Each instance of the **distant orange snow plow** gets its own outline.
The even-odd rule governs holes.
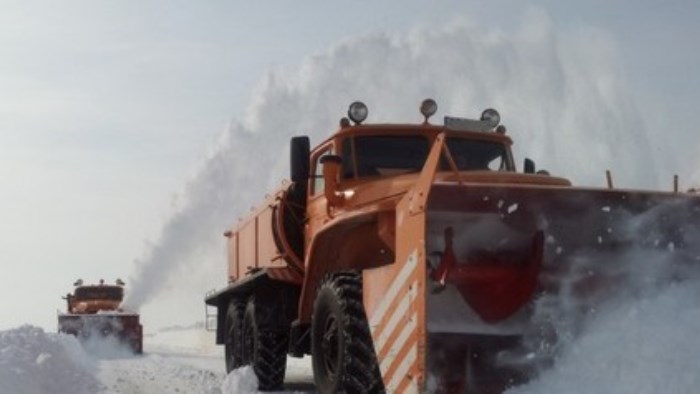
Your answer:
[[[531,378],[538,365],[546,364],[548,353],[531,352],[530,340],[556,341],[558,319],[571,321],[573,326],[603,302],[652,284],[686,280],[700,263],[700,195],[673,190],[669,192],[613,189],[576,187],[568,180],[537,170],[528,159],[518,171],[511,153],[512,142],[494,109],[484,111],[480,119],[446,118],[442,125],[428,123],[438,105],[426,99],[420,109],[426,120],[418,124],[363,124],[368,110],[361,102],[353,103],[336,133],[311,150],[307,136],[291,139],[291,180],[225,234],[228,244],[228,286],[206,296],[206,304],[217,308],[217,343],[224,345],[227,370],[251,364],[263,390],[279,390],[283,386],[287,356],[311,355],[316,386],[320,393],[411,393],[497,393]]]
[[[58,314],[58,331],[64,333],[76,336],[81,341],[91,339],[115,339],[120,343],[130,348],[133,352],[139,354],[143,352],[142,343],[143,339],[142,328],[139,315],[131,312],[123,311],[120,307],[124,294],[124,284],[121,280],[117,280],[115,285],[106,285],[102,279],[99,284],[91,285],[84,285],[82,280],[77,280],[75,284],[74,292],[63,298],[67,300],[67,312]]]

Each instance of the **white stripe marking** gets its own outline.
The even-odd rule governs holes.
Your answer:
[[[383,298],[375,310],[370,320],[370,328],[374,331],[381,321],[389,307],[399,292],[405,285],[408,278],[413,271],[417,264],[417,252],[415,249],[409,256],[406,262],[397,276],[394,280]]]
[[[405,344],[410,338],[416,329],[417,323],[417,313],[414,313],[406,324],[387,354],[381,362],[380,367],[383,377],[394,362],[398,354]]]
[[[412,379],[410,384],[406,390],[406,392],[404,393],[411,394],[419,394],[418,385],[416,379]]]
[[[391,334],[393,334],[401,318],[405,316],[410,306],[416,298],[418,281],[414,281],[408,292],[408,297],[403,297],[397,308],[393,311],[389,320],[384,327],[379,337],[376,341],[376,347],[378,354],[383,353],[385,345],[387,344]]]
[[[407,373],[413,365],[417,357],[417,346],[413,345],[395,372],[394,375],[388,385],[387,390],[390,393],[395,392],[401,382],[402,379],[406,378]],[[415,388],[414,384],[411,385]],[[410,385],[408,390],[410,391]]]

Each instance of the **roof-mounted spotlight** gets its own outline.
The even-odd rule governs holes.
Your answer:
[[[506,126],[504,125],[500,125],[496,128],[495,132],[499,134],[506,134],[507,130]]]
[[[367,106],[363,103],[359,101],[354,101],[350,106],[348,110],[348,116],[355,124],[359,125],[367,118],[368,112]]]
[[[424,117],[424,123],[428,123],[429,118],[435,114],[437,110],[437,104],[435,100],[428,98],[423,101],[421,105],[420,110],[421,113]]]
[[[124,286],[125,284],[124,280],[123,282],[119,277],[118,279],[116,279],[115,283],[119,286]]]
[[[480,120],[487,123],[490,127],[494,128],[498,126],[500,122],[500,114],[494,109],[490,108],[485,110],[484,110],[481,115]]]
[[[83,282],[83,280],[81,279],[79,279],[75,281],[73,285],[76,287],[81,286],[82,286]]]

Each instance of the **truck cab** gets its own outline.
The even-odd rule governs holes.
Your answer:
[[[513,183],[570,186],[570,182],[566,179],[544,175],[546,171],[535,174],[534,163],[527,158],[522,173],[518,175],[511,149],[513,142],[506,132],[505,126],[499,124],[500,117],[494,109],[485,110],[480,120],[450,117],[445,117],[444,125],[433,125],[428,123],[431,112],[424,112],[425,123],[413,125],[378,124],[362,125],[363,118],[359,114],[368,113],[363,103],[357,102],[352,104],[348,113],[354,124],[344,117],[340,122],[341,128],[331,137],[322,143],[310,153],[311,177],[308,188],[308,212],[310,224],[306,233],[307,247],[316,230],[332,216],[373,204],[398,198],[414,185],[424,166],[431,148],[439,135],[444,133],[446,139],[435,176],[437,180],[457,180],[462,183]],[[334,168],[325,176],[326,163]]]
[[[121,306],[124,296],[124,282],[118,279],[112,284],[107,284],[101,279],[97,284],[84,284],[81,278],[74,283],[73,293],[68,293],[64,298],[67,304],[65,313],[58,312],[58,332],[76,336],[79,340],[84,341],[96,338],[100,340],[112,338],[139,354],[143,352],[143,330],[138,313],[124,311]]]
[[[73,294],[66,295],[68,312],[76,314],[94,314],[100,311],[114,311],[118,310],[124,295],[124,291],[122,287],[117,285],[106,285],[104,283],[96,285],[82,285],[75,288]]]

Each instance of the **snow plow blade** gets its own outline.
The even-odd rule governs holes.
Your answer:
[[[435,183],[431,188],[426,207],[426,333],[427,337],[426,366],[429,372],[426,381],[430,392],[501,392],[509,386],[526,380],[529,372],[526,367],[513,368],[496,359],[497,355],[518,349],[521,337],[533,327],[533,301],[549,295],[558,300],[575,300],[575,310],[584,314],[602,302],[640,289],[652,282],[658,285],[683,280],[689,275],[691,266],[700,264],[700,196],[690,194],[588,189],[565,187],[482,185]],[[571,313],[571,308],[553,313]]]
[[[700,196],[680,193],[653,193],[633,191],[527,185],[477,184],[438,181],[426,185],[425,202],[420,202],[421,189],[412,191],[396,206],[396,263],[364,271],[364,303],[382,377],[387,392],[476,393],[501,393],[509,387],[526,382],[546,360],[525,358],[524,338],[534,335],[556,335],[536,321],[535,306],[545,298],[553,300],[551,316],[571,320],[573,325],[587,313],[604,302],[642,290],[646,286],[684,280],[700,262]]]
[[[142,327],[140,323],[138,314],[125,314],[93,314],[89,315],[81,314],[62,314],[58,315],[59,332],[76,336],[80,341],[84,341],[94,339],[115,339],[121,344],[129,348],[136,354],[141,354],[143,350],[142,344],[143,340]]]

